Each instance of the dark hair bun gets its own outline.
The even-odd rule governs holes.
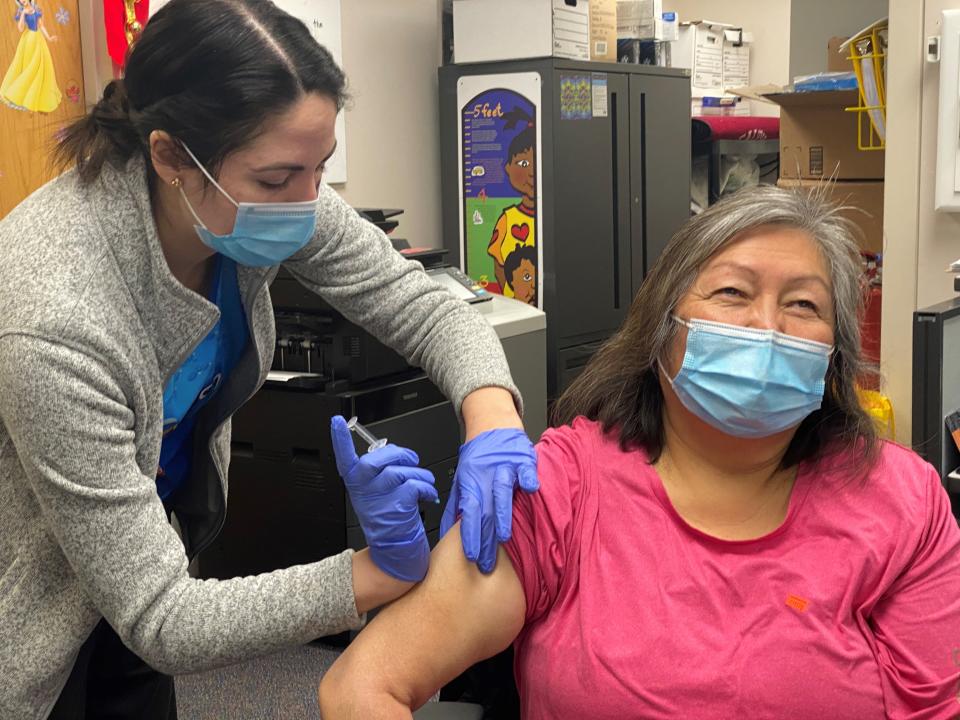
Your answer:
[[[91,111],[90,118],[100,131],[109,137],[111,142],[124,156],[128,156],[139,147],[140,141],[135,127],[131,119],[131,110],[123,79],[113,79],[106,87],[102,97]]]

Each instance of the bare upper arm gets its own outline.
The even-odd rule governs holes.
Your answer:
[[[521,630],[526,612],[524,593],[512,564],[502,547],[498,549],[498,561],[494,572],[485,576],[462,554],[459,522],[441,541],[432,553],[429,573],[420,585],[385,609],[364,629],[324,677],[320,691],[324,718],[406,717],[402,710],[419,707],[440,687],[474,663],[506,648]]]

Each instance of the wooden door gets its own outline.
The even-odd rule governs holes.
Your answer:
[[[49,157],[56,135],[72,121],[85,112],[78,10],[78,0],[0,0],[0,219],[7,214],[27,196],[56,175]]]

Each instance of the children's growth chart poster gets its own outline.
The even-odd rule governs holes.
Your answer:
[[[536,307],[542,307],[542,240],[544,233],[540,199],[542,188],[539,160],[541,156],[541,81],[539,73],[512,73],[496,75],[466,76],[458,81],[460,184],[461,269],[490,291],[520,300]]]

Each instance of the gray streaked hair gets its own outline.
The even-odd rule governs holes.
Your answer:
[[[857,449],[870,466],[877,453],[877,433],[871,417],[861,408],[856,391],[856,380],[869,370],[860,358],[860,329],[864,300],[861,255],[855,240],[856,226],[840,213],[848,209],[826,201],[826,184],[812,189],[786,189],[770,186],[744,188],[690,219],[672,238],[643,283],[620,330],[608,340],[552,409],[552,425],[570,424],[578,415],[602,422],[605,431],[617,431],[622,448],[642,447],[655,462],[663,448],[663,399],[656,362],[665,356],[679,328],[670,318],[708,261],[725,246],[748,232],[764,226],[776,226],[804,231],[816,244],[828,268],[833,298],[834,351],[827,373],[823,406],[802,422],[784,458],[783,467],[814,459],[829,449]]]

